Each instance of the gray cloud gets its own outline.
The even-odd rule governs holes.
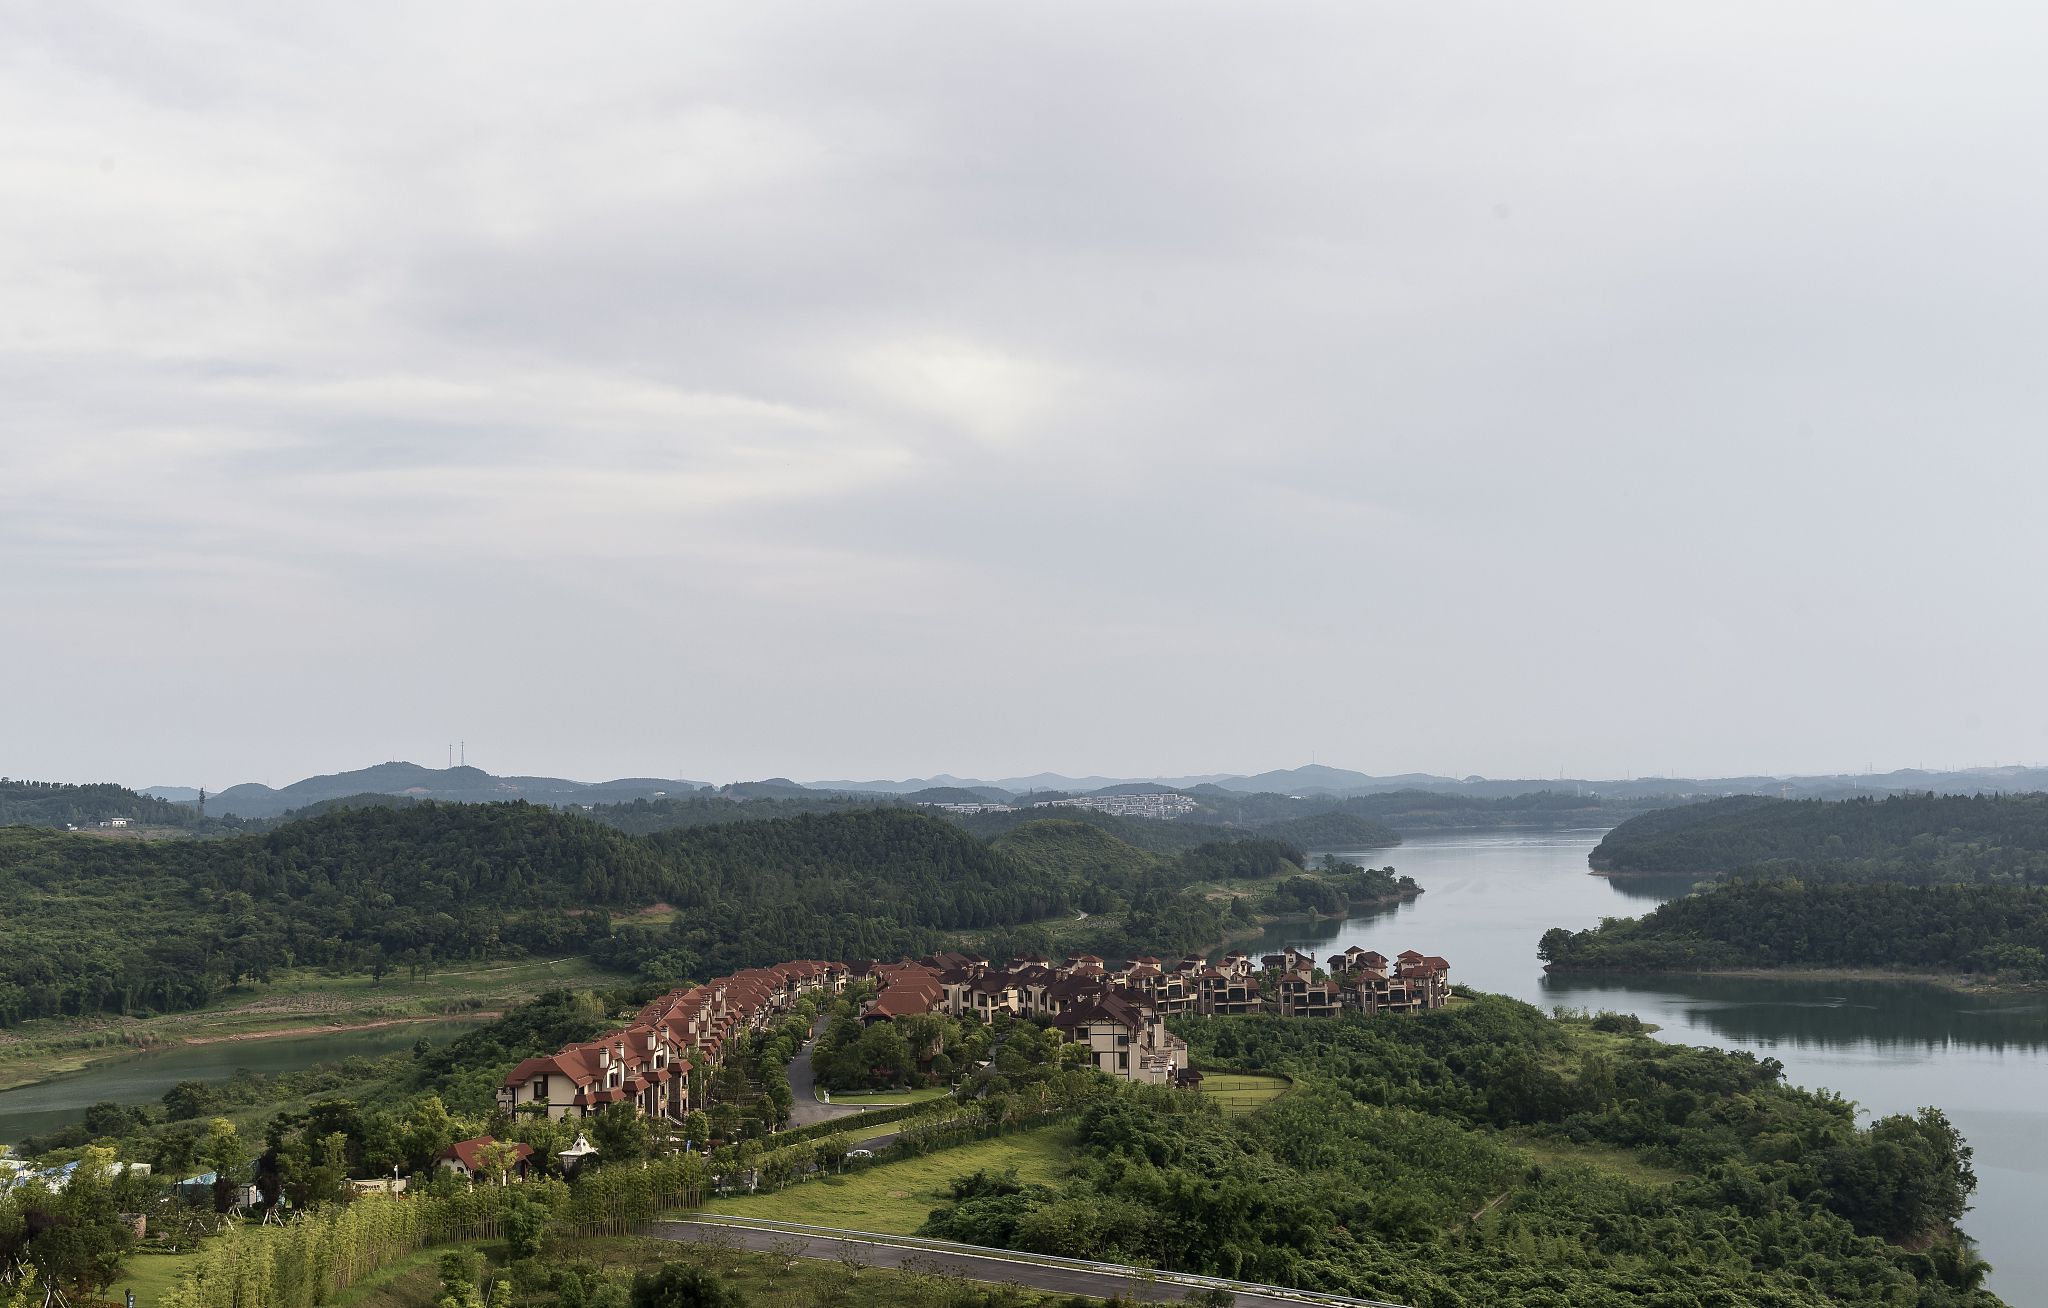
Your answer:
[[[2041,399],[2043,13],[2013,5],[1958,18],[1907,5],[1762,7],[1047,4],[1011,9],[899,3],[853,7],[192,6],[67,6],[0,13],[0,673],[18,689],[0,726],[0,768],[20,774],[222,784],[435,752],[457,735],[494,769],[724,776],[1222,770],[1330,759],[1369,769],[1509,773],[1811,769],[2041,757],[2048,719],[2034,686],[2048,627],[2026,584],[2043,563]]]

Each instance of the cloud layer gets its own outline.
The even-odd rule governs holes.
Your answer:
[[[471,759],[501,771],[704,776],[1236,770],[1322,759],[1375,770],[1597,775],[1987,762],[2048,755],[2039,602],[2043,296],[2044,13],[2017,5],[1966,24],[1917,6],[1295,5],[771,6],[91,6],[0,9],[0,668],[15,693],[0,723],[0,771],[150,783],[280,779],[473,741]]]

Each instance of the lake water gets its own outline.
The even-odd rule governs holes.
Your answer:
[[[158,1102],[166,1091],[182,1080],[224,1080],[242,1069],[273,1074],[353,1057],[376,1057],[410,1048],[420,1038],[442,1043],[479,1024],[469,1021],[406,1023],[374,1029],[184,1046],[138,1054],[31,1085],[0,1092],[0,1142],[12,1141],[78,1120],[92,1103],[111,1102],[128,1105]]]
[[[1343,854],[1351,862],[1394,867],[1416,879],[1426,893],[1409,903],[1347,920],[1277,927],[1243,948],[1255,955],[1297,945],[1324,955],[1356,944],[1391,956],[1408,947],[1448,958],[1453,981],[1538,1004],[1632,1012],[1661,1027],[1661,1040],[1757,1052],[1783,1061],[1792,1083],[1834,1089],[1879,1116],[1935,1104],[1945,1110],[1973,1146],[1980,1186],[1964,1225],[1995,1269],[1989,1286],[2014,1305],[2048,1304],[2048,1241],[2040,1237],[2048,1198],[2048,997],[1962,995],[1924,984],[1652,976],[1552,977],[1535,957],[1538,939],[1549,926],[1588,927],[1608,916],[1634,916],[1689,888],[1690,878],[1614,881],[1589,875],[1585,858],[1603,832],[1496,832],[1418,834],[1396,849]]]

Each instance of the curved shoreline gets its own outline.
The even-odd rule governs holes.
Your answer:
[[[1547,975],[1659,978],[1684,977],[1710,977],[1821,982],[1880,982],[1928,985],[1961,993],[1992,995],[2042,993],[2048,986],[2039,984],[1996,984],[1975,979],[1966,974],[1895,969],[1759,967],[1727,968],[1672,968],[1612,967],[1547,963],[1542,969]]]
[[[1703,871],[1691,870],[1658,870],[1614,867],[1595,864],[1589,860],[1589,875],[1610,879],[1690,877],[1697,880],[1721,879],[1730,876],[1731,872],[1716,870]]]
[[[54,1072],[19,1081],[9,1081],[0,1073],[0,1094],[47,1084],[82,1072],[106,1068],[143,1055],[167,1053],[180,1048],[284,1038],[297,1038],[349,1034],[395,1026],[473,1020],[489,1021],[504,1016],[501,1010],[479,1010],[471,1012],[374,1019],[325,1025],[303,1025],[262,1030],[186,1037],[94,1047],[97,1055]]]
[[[187,1037],[148,1047],[140,1052],[151,1052],[189,1046],[356,1032],[401,1025],[471,1020],[494,1020],[504,1016],[503,1010],[478,1010],[460,1013],[388,1018],[348,1023],[287,1027],[268,1030]]]
[[[1198,951],[1207,956],[1227,950],[1235,943],[1261,935],[1273,927],[1321,922],[1346,920],[1361,911],[1393,907],[1412,901],[1420,896],[1426,888],[1418,886],[1357,904],[1349,904],[1344,911],[1332,914],[1310,912],[1278,915],[1259,918],[1242,930],[1230,932],[1221,941],[1202,948]]]

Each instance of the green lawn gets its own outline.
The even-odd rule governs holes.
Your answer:
[[[857,1269],[832,1259],[805,1259],[633,1237],[607,1237],[561,1241],[556,1251],[563,1259],[598,1264],[622,1281],[638,1270],[650,1270],[677,1261],[706,1266],[728,1280],[753,1308],[815,1308],[819,1305],[857,1305],[861,1308],[929,1308],[936,1303],[951,1302],[960,1283],[948,1277],[917,1271],[900,1271],[873,1267]],[[1020,1308],[1041,1304],[1067,1306],[1069,1297],[1018,1290],[1014,1298],[1002,1301]],[[431,1308],[432,1297],[360,1306],[374,1308]],[[341,1308],[357,1308],[345,1301]]]
[[[1646,1185],[1667,1185],[1682,1178],[1683,1172],[1643,1161],[1631,1151],[1611,1146],[1583,1145],[1547,1138],[1510,1135],[1509,1144],[1536,1162],[1552,1167],[1574,1165],[1589,1166],[1633,1182]]]
[[[1200,1088],[1200,1094],[1217,1101],[1225,1115],[1237,1115],[1252,1112],[1278,1098],[1290,1088],[1290,1082],[1284,1077],[1268,1075],[1220,1072],[1204,1072]]]
[[[196,1253],[172,1254],[141,1252],[126,1258],[123,1274],[106,1293],[106,1297],[117,1303],[123,1302],[125,1292],[133,1290],[138,1308],[155,1308],[176,1285],[179,1278],[197,1259]]]
[[[913,1234],[934,1207],[946,1200],[951,1179],[980,1170],[999,1171],[1012,1167],[1025,1182],[1055,1182],[1075,1148],[1076,1132],[1072,1126],[1053,1126],[973,1143],[916,1158],[881,1164],[856,1172],[797,1183],[777,1193],[717,1199],[705,1204],[705,1212],[894,1234]]]
[[[946,1097],[950,1092],[949,1087],[929,1087],[907,1090],[856,1092],[833,1092],[830,1097],[830,1103],[842,1105],[873,1106],[887,1106],[919,1103]]]
[[[331,1308],[430,1308],[439,1299],[440,1285],[438,1259],[443,1249],[436,1247],[416,1252],[364,1277],[329,1301]]]

